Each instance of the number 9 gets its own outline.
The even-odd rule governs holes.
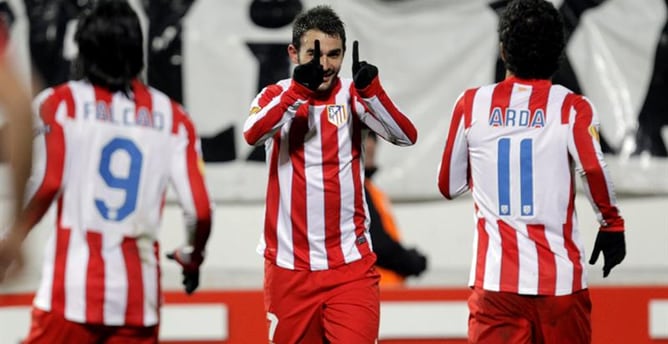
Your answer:
[[[143,157],[141,152],[132,140],[121,138],[115,138],[102,148],[99,172],[105,183],[111,188],[120,189],[125,191],[125,199],[121,206],[115,209],[110,209],[104,200],[96,198],[95,205],[102,217],[108,220],[115,221],[121,221],[134,211],[136,207],[139,182],[140,180]],[[121,150],[125,151],[130,159],[129,170],[126,178],[121,178],[114,175],[111,170],[111,163],[112,155]]]

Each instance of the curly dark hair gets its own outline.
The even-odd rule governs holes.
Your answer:
[[[505,57],[505,68],[518,77],[528,79],[550,79],[559,67],[564,51],[565,43],[563,22],[561,16],[552,3],[544,0],[513,0],[507,6],[500,18],[498,30],[500,40]]]
[[[137,14],[125,0],[100,0],[91,9],[84,12],[78,23],[75,39],[79,47],[78,66],[81,70],[80,73],[92,83],[114,91],[129,91],[132,80],[136,78],[143,68],[143,38],[140,24]]]
[[[301,43],[300,40],[307,31],[314,29],[321,31],[326,34],[332,36],[338,36],[342,41],[344,49],[346,45],[346,35],[343,21],[340,18],[331,7],[325,5],[321,5],[312,8],[307,11],[301,13],[297,16],[293,25],[292,43],[298,51]]]

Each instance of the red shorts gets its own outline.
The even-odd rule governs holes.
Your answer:
[[[379,326],[379,275],[374,267],[375,255],[371,254],[359,260],[333,269],[321,271],[300,271],[281,268],[265,260],[264,302],[268,320],[269,342],[277,344],[292,344],[303,343],[308,344],[325,343],[340,343],[373,344],[377,341]]]
[[[33,308],[32,312],[31,327],[27,338],[22,344],[63,344],[78,343],[83,344],[94,343],[117,344],[158,344],[159,326],[143,327],[115,326],[95,325],[73,322],[65,319],[63,316],[44,311],[39,309]]]
[[[474,289],[468,300],[469,310],[469,343],[476,343],[559,344],[563,343],[576,344],[591,344],[591,303],[588,290],[581,290],[570,295],[558,296],[542,296],[520,295],[511,293],[486,291],[481,289]]]

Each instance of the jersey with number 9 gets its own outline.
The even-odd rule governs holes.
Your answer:
[[[172,185],[184,210],[188,235],[210,230],[211,206],[203,175],[199,140],[193,124],[183,109],[161,92],[135,81],[129,94],[119,92],[113,93],[84,81],[73,81],[44,91],[35,99],[35,110],[39,115],[35,141],[36,159],[32,178],[33,194],[28,204],[33,224],[40,219],[54,201],[56,206],[55,227],[46,249],[42,281],[35,300],[35,307],[63,315],[70,321],[110,325],[150,326],[158,323],[159,287],[158,231],[167,188]]]

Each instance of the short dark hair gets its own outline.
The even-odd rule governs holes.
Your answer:
[[[564,51],[565,43],[563,22],[561,16],[552,3],[544,0],[513,0],[507,6],[500,18],[498,30],[499,36],[505,55],[505,68],[518,77],[529,79],[549,79],[558,70]]]
[[[75,36],[79,51],[78,63],[82,74],[92,83],[109,89],[113,91],[125,91],[130,89],[131,81],[137,77],[144,66],[143,55],[143,38],[140,24],[137,14],[125,0],[100,0],[90,9],[84,12],[79,22]]]
[[[307,11],[300,13],[296,18],[293,27],[292,44],[299,50],[301,44],[300,40],[307,31],[314,29],[321,31],[330,36],[338,36],[342,41],[343,46],[345,51],[346,37],[344,23],[331,7],[325,5],[321,5],[312,8]]]

